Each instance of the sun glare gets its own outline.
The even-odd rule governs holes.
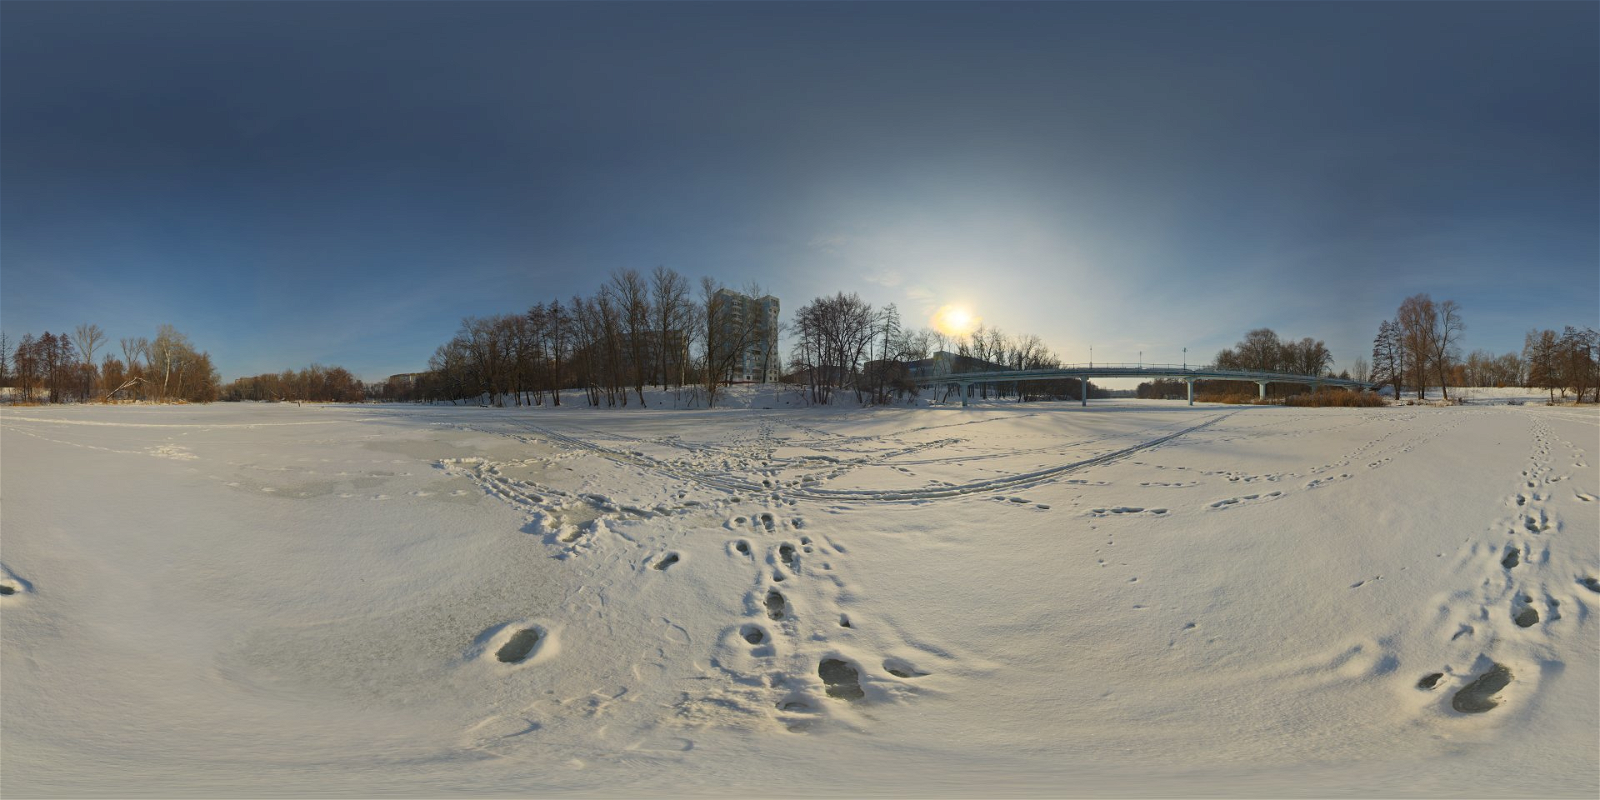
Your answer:
[[[937,331],[949,336],[965,336],[969,334],[977,327],[981,320],[965,307],[956,305],[946,305],[937,310],[929,322]]]

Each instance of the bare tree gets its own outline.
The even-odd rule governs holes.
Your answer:
[[[161,374],[160,399],[164,401],[168,398],[171,387],[171,380],[175,370],[177,375],[181,394],[182,372],[186,361],[185,356],[193,352],[187,336],[179,332],[171,324],[163,324],[158,329],[157,337],[148,345],[147,352],[155,361],[155,367]]]
[[[1559,351],[1558,338],[1555,332],[1547,329],[1543,331],[1531,330],[1526,334],[1523,358],[1527,366],[1527,383],[1530,388],[1547,388],[1552,404],[1556,387],[1561,384],[1559,364]]]
[[[1434,329],[1428,339],[1431,346],[1430,357],[1433,361],[1440,379],[1442,396],[1445,401],[1449,401],[1447,373],[1452,362],[1458,358],[1458,342],[1465,328],[1459,305],[1454,300],[1444,300],[1438,307]]]
[[[794,331],[796,338],[793,361],[804,370],[811,389],[811,401],[822,404],[829,403],[834,389],[850,386],[854,388],[859,400],[863,399],[863,387],[858,379],[865,359],[881,334],[881,315],[856,295],[839,293],[833,297],[818,297],[794,313]]]
[[[630,378],[641,406],[645,406],[643,389],[649,378],[648,373],[651,363],[649,342],[651,325],[650,291],[646,281],[636,270],[629,269],[612,273],[610,289],[617,302],[624,342],[622,349],[626,357],[626,369],[622,371]]]
[[[1396,322],[1399,327],[1400,344],[1415,384],[1418,399],[1424,399],[1429,370],[1435,354],[1434,341],[1437,335],[1439,314],[1437,306],[1426,293],[1406,298],[1401,304],[1397,312]]]
[[[1579,329],[1573,326],[1567,326],[1557,344],[1557,368],[1561,376],[1561,386],[1573,389],[1577,403],[1581,404],[1592,389],[1596,394],[1596,401],[1600,403],[1600,364],[1595,360],[1600,348],[1600,333],[1592,328]]]
[[[85,401],[93,392],[94,365],[93,361],[94,351],[106,341],[106,334],[98,325],[90,324],[80,324],[76,327],[73,340],[82,358],[84,381],[83,397]]]
[[[688,281],[680,274],[663,266],[658,266],[651,275],[652,308],[654,315],[656,377],[662,389],[666,389],[672,378],[672,362],[681,352],[677,341],[687,335],[685,320],[688,309]]]
[[[1380,323],[1379,329],[1373,343],[1372,358],[1372,378],[1375,382],[1392,384],[1395,399],[1400,398],[1406,373],[1406,352],[1401,341],[1400,327],[1396,322],[1386,320]]]
[[[1368,362],[1363,358],[1358,356],[1354,360],[1351,370],[1352,379],[1364,383],[1368,382],[1371,375],[1371,371]]]

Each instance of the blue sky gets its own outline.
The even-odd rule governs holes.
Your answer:
[[[664,266],[738,285],[757,280],[791,309],[820,294],[852,290],[921,323],[941,304],[962,304],[1007,331],[1038,333],[1068,361],[1095,360],[1204,360],[1255,326],[1326,340],[1342,366],[1368,350],[1375,326],[1411,293],[1462,303],[1469,348],[1519,349],[1526,328],[1600,324],[1600,50],[1595,3],[612,3],[9,3],[0,8],[0,324],[11,337],[95,321],[113,336],[148,335],[168,321],[212,353],[225,378],[317,362],[344,365],[367,379],[420,368],[465,316],[520,311],[535,302],[592,292],[612,269]]]

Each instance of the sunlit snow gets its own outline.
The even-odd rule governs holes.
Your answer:
[[[1600,675],[1600,488],[1596,410],[1523,405],[1317,409],[1107,401],[960,408],[619,410],[390,406],[47,407],[0,411],[4,504],[0,751],[7,795],[495,794],[954,795],[1596,795]]]

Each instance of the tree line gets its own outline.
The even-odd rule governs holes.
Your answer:
[[[330,367],[314,364],[298,371],[286,370],[280,373],[269,373],[236,379],[222,390],[221,399],[225,401],[258,401],[335,402],[350,403],[366,401],[370,389],[344,367]]]
[[[435,351],[423,373],[395,377],[369,389],[369,397],[401,401],[479,401],[497,405],[561,405],[563,389],[578,389],[589,406],[620,407],[644,403],[646,387],[686,390],[683,402],[714,405],[726,386],[736,381],[745,357],[761,359],[756,371],[784,373],[781,380],[798,385],[809,402],[827,403],[839,389],[851,390],[860,402],[885,403],[914,392],[908,365],[942,351],[954,351],[947,368],[953,371],[1006,368],[1028,369],[1058,366],[1060,361],[1037,336],[1010,336],[994,328],[980,328],[968,336],[952,337],[930,330],[905,328],[894,305],[879,310],[852,293],[817,298],[797,309],[783,327],[709,277],[695,285],[673,269],[658,266],[648,277],[634,270],[617,270],[594,294],[535,304],[525,312],[464,319],[454,336]],[[1076,397],[1076,381],[1037,381],[975,387],[983,396]],[[763,340],[782,328],[794,338],[786,372],[777,350]],[[763,292],[752,284],[738,293],[758,300]]]
[[[209,402],[218,398],[220,379],[207,352],[197,350],[187,336],[170,325],[160,325],[154,338],[132,337],[119,339],[121,358],[109,350],[97,365],[94,354],[108,343],[107,335],[97,324],[78,325],[71,334],[45,332],[36,337],[28,332],[12,346],[0,333],[0,387],[12,388],[17,399],[26,402],[70,402],[142,400],[152,402]]]
[[[1600,403],[1600,331],[1587,327],[1566,326],[1560,335],[1552,330],[1531,330],[1526,334],[1523,357],[1527,387],[1548,389],[1552,403],[1558,390],[1564,400],[1570,390],[1576,401],[1581,404],[1587,396],[1592,402]]]
[[[1297,341],[1280,339],[1279,335],[1269,327],[1250,330],[1233,348],[1225,348],[1217,354],[1213,366],[1220,370],[1263,371],[1312,376],[1332,375],[1327,371],[1333,362],[1333,356],[1323,341],[1307,337]]]
[[[1564,399],[1570,391],[1580,403],[1588,396],[1600,403],[1600,333],[1592,328],[1567,326],[1560,334],[1552,330],[1532,330],[1527,333],[1522,353],[1495,354],[1479,349],[1462,359],[1458,343],[1466,327],[1458,304],[1450,300],[1436,303],[1425,293],[1403,299],[1393,320],[1383,320],[1374,339],[1371,366],[1357,360],[1357,378],[1391,386],[1396,398],[1409,388],[1422,400],[1429,385],[1440,385],[1443,398],[1448,401],[1450,387],[1522,386],[1548,389],[1553,402],[1558,390]]]
[[[589,405],[619,407],[645,403],[645,387],[687,388],[713,405],[720,389],[735,380],[732,367],[762,331],[764,321],[712,278],[701,278],[696,296],[688,279],[674,270],[660,266],[647,277],[632,269],[616,271],[594,294],[532,305],[526,312],[464,319],[455,335],[435,351],[422,375],[388,382],[380,393],[393,399],[458,401],[482,398],[495,405],[560,405],[562,389],[579,388]],[[760,297],[758,285],[744,287],[744,296]]]
[[[747,356],[759,356],[761,372],[779,371],[778,352],[761,341],[778,325],[711,278],[701,278],[696,295],[686,277],[660,266],[647,277],[634,270],[618,270],[592,295],[534,305],[524,313],[465,318],[454,336],[434,352],[427,371],[366,385],[342,367],[317,366],[240,378],[223,387],[209,357],[172,325],[161,325],[154,338],[120,338],[120,353],[106,352],[107,336],[96,324],[78,325],[73,333],[25,335],[13,346],[0,333],[0,384],[22,400],[37,402],[99,401],[202,402],[232,400],[320,402],[482,400],[498,405],[561,405],[561,389],[581,389],[588,405],[620,407],[644,402],[646,386],[689,391],[689,401],[713,405]],[[858,402],[882,404],[916,394],[916,378],[985,371],[1057,368],[1062,360],[1036,335],[1013,336],[983,325],[964,337],[906,327],[893,303],[879,310],[853,293],[814,298],[793,313],[789,370],[783,377],[813,403],[828,403],[841,390],[853,392]],[[1459,304],[1419,294],[1403,300],[1394,319],[1381,322],[1369,362],[1360,358],[1339,376],[1424,394],[1426,386],[1529,386],[1600,402],[1600,334],[1590,327],[1528,331],[1522,354],[1478,350],[1461,359],[1458,344],[1465,327]],[[1320,339],[1283,339],[1272,329],[1259,327],[1216,355],[1215,368],[1332,376],[1332,354]],[[975,384],[969,391],[982,398],[1077,399],[1085,387],[1072,379]],[[1139,396],[1173,396],[1181,387],[1160,381],[1140,386]],[[1271,386],[1272,394],[1294,394],[1300,387]],[[752,284],[742,294],[759,299],[760,289]]]

